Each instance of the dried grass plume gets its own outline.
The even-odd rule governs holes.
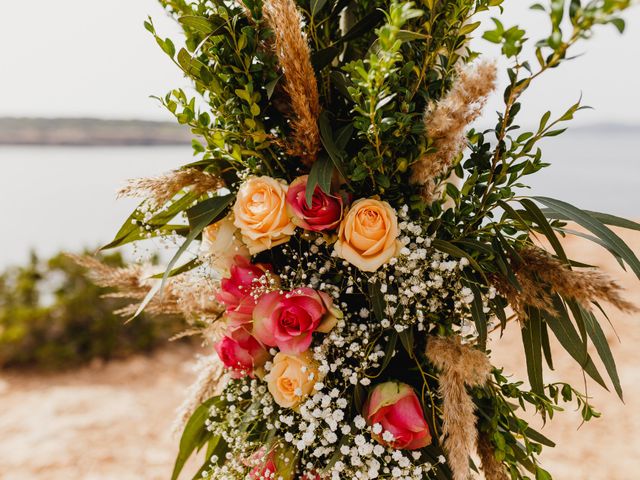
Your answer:
[[[216,286],[199,275],[188,272],[168,279],[162,292],[155,295],[146,306],[144,311],[151,315],[175,315],[184,317],[187,321],[196,320],[203,325],[202,329],[206,329],[206,325],[212,325],[222,316],[222,307],[216,302],[214,297]],[[107,288],[115,288],[115,292],[106,294],[107,297],[128,299],[133,302],[114,313],[125,317],[132,317],[137,311],[140,303],[160,279],[151,278],[153,269],[149,266],[137,264],[125,267],[116,267],[108,265],[91,256],[67,255],[79,265],[87,269],[87,275],[96,285]]]
[[[501,277],[494,277],[494,283],[498,291],[507,299],[517,315],[523,321],[526,317],[526,307],[530,306],[538,309],[555,312],[552,295],[556,293],[567,299],[575,299],[585,310],[591,310],[593,301],[605,301],[623,312],[633,312],[638,310],[636,306],[624,299],[621,294],[622,288],[606,274],[596,270],[573,270],[541,248],[530,246],[519,252],[522,262],[514,266],[514,273],[521,287],[520,291]]]
[[[455,159],[464,148],[466,139],[466,128],[479,117],[488,97],[495,87],[497,71],[495,63],[491,61],[482,61],[473,65],[460,68],[458,72],[458,76],[451,90],[441,99],[436,103],[431,104],[425,113],[424,120],[427,135],[432,144],[433,150],[426,154],[413,165],[411,181],[416,184],[423,186],[423,196],[428,201],[432,201],[435,197],[438,178],[447,173],[452,166]]]
[[[226,379],[224,366],[214,354],[213,356],[201,357],[196,365],[197,377],[195,382],[189,387],[186,398],[177,411],[177,417],[173,427],[174,433],[177,434],[183,430],[187,422],[196,409],[203,403],[210,398],[216,395],[220,394],[226,383]]]
[[[318,120],[320,113],[320,103],[316,76],[311,63],[311,56],[306,37],[301,28],[302,19],[294,0],[268,0],[264,2],[263,11],[265,19],[269,26],[273,30],[275,38],[274,44],[275,52],[284,75],[284,89],[290,99],[292,114],[291,122],[292,132],[292,140],[288,146],[288,153],[301,158],[306,165],[311,165],[315,160],[320,147],[320,135],[318,125]]]
[[[479,434],[477,450],[481,461],[481,468],[486,480],[508,480],[511,478],[508,474],[503,464],[496,459],[494,448],[486,434]]]
[[[142,178],[129,180],[127,184],[119,190],[118,197],[132,197],[145,198],[149,200],[152,207],[158,208],[164,205],[174,197],[177,193],[186,188],[190,188],[190,190],[198,195],[215,191],[224,186],[224,182],[218,177],[212,174],[193,168],[173,171],[161,176],[148,178]]]
[[[486,355],[482,352],[462,343],[460,337],[430,337],[427,343],[426,354],[429,361],[442,372],[438,377],[439,383],[439,392],[443,400],[443,442],[449,465],[453,473],[454,480],[466,480],[470,477],[469,458],[476,447],[477,431],[476,425],[475,406],[472,399],[467,391],[467,387],[482,386],[487,380],[491,369],[491,365]]]

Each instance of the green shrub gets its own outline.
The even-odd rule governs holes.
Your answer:
[[[71,367],[96,359],[120,358],[136,352],[145,352],[166,341],[172,335],[180,330],[183,321],[170,317],[151,318],[143,315],[134,322],[127,323],[113,312],[126,305],[128,301],[116,298],[103,298],[112,290],[95,286],[86,276],[83,268],[77,265],[63,254],[59,254],[45,261],[40,260],[33,253],[27,266],[10,268],[0,275],[0,367],[36,366],[48,369],[55,369]],[[121,266],[124,262],[119,254],[101,257],[108,265]]]

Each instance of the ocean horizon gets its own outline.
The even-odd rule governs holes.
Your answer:
[[[187,163],[192,157],[191,146],[109,147],[0,146],[0,198],[4,232],[0,257],[0,269],[25,262],[31,250],[44,257],[60,251],[78,251],[84,248],[95,248],[109,241],[137,203],[135,199],[116,199],[116,191],[129,178],[157,175]],[[640,218],[640,203],[638,199],[638,180],[640,176],[640,136],[635,128],[589,128],[570,130],[563,135],[545,140],[542,144],[544,161],[552,165],[528,179],[532,194],[548,196],[565,200],[581,208],[611,213],[636,219]]]

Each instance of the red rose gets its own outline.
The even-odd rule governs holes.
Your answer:
[[[306,199],[306,189],[308,176],[302,176],[294,180],[289,187],[286,198],[288,213],[295,225],[304,229],[319,232],[336,229],[342,219],[344,207],[342,198],[338,196],[329,195],[316,186],[312,197],[311,206],[308,205]]]
[[[263,464],[254,467],[251,471],[248,476],[249,480],[269,480],[275,478],[276,470],[276,466],[272,455],[270,455],[264,462]]]
[[[363,409],[363,413],[368,424],[372,425],[378,424],[382,426],[382,432],[372,434],[376,440],[383,445],[388,445],[398,449],[416,450],[431,444],[432,438],[420,402],[413,389],[407,384],[395,382],[387,382],[376,386],[370,395]],[[393,440],[387,441],[384,437],[385,431],[393,435]]]
[[[296,458],[292,451],[281,447],[271,451],[267,452],[264,446],[253,454],[247,463],[250,468],[253,467],[248,475],[247,480],[293,480],[296,467]]]

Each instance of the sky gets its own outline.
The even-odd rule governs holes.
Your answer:
[[[189,83],[157,46],[142,24],[148,15],[152,16],[161,35],[179,37],[178,26],[165,15],[156,0],[28,0],[3,3],[0,19],[0,116],[19,116],[133,118],[170,120],[169,115],[148,96],[164,94],[173,87],[187,87]],[[629,31],[622,37],[610,26],[600,28],[592,41],[580,45],[574,52],[587,54],[551,72],[527,93],[527,107],[522,111],[523,123],[533,123],[551,105],[556,111],[575,102],[582,95],[584,103],[594,107],[596,111],[583,112],[576,123],[581,124],[608,122],[640,124],[640,91],[637,87],[640,67],[640,7],[626,14]],[[528,1],[521,0],[505,0],[506,11],[502,21],[508,26],[516,24],[526,27],[533,39],[546,35],[546,27],[541,14],[527,10]],[[496,53],[486,41],[478,40],[475,47],[492,55]],[[495,95],[488,107],[489,112],[499,107],[499,95]]]

